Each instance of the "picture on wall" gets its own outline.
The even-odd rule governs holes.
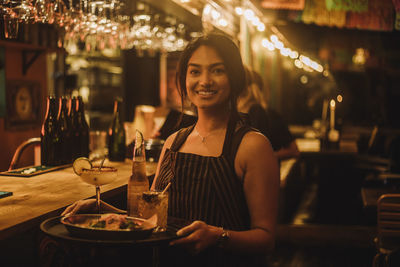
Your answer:
[[[11,80],[6,82],[6,95],[7,103],[6,101],[7,109],[6,107],[5,126],[5,130],[25,130],[31,128],[38,127],[40,124],[40,85],[38,82],[15,80]]]

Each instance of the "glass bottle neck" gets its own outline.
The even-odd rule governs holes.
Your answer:
[[[57,115],[57,106],[56,99],[53,97],[48,97],[47,100],[47,107],[46,112],[45,119],[51,119],[56,117]]]

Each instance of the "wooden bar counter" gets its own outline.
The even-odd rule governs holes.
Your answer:
[[[64,208],[78,200],[93,197],[95,194],[95,187],[82,181],[73,171],[72,167],[67,168],[30,177],[0,176],[0,190],[5,191],[10,191],[14,195],[0,199],[0,241],[38,226],[43,221],[48,218],[60,215]],[[112,166],[118,168],[118,174],[116,180],[112,183],[101,187],[102,198],[108,198],[116,195],[124,191],[129,178],[131,174],[132,161],[128,159],[124,162],[105,162],[105,166]],[[147,163],[147,175],[155,174],[156,163]]]
[[[0,176],[0,190],[13,192],[12,196],[6,197],[0,200],[0,240],[6,239],[30,229],[38,226],[43,221],[48,218],[60,215],[63,210],[69,205],[79,200],[94,197],[95,193],[95,187],[82,181],[73,171],[72,167],[29,177]],[[107,199],[122,193],[126,190],[126,185],[131,174],[132,161],[128,159],[123,163],[106,161],[104,166],[112,166],[118,168],[118,175],[115,181],[112,183],[101,187],[101,195],[102,199]],[[281,186],[284,186],[286,178],[297,161],[293,159],[281,161]],[[147,176],[154,175],[157,164],[147,162]]]

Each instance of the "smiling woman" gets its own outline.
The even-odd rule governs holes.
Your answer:
[[[181,218],[193,223],[179,230],[177,234],[183,237],[171,243],[173,247],[161,255],[163,261],[178,266],[265,266],[265,255],[274,245],[277,203],[278,179],[278,166],[270,145],[264,136],[252,130],[242,122],[236,108],[237,97],[245,87],[245,73],[238,48],[228,37],[217,34],[209,34],[192,41],[184,51],[178,66],[177,81],[182,100],[189,99],[197,110],[198,120],[195,124],[172,135],[165,142],[152,188],[160,190],[170,183],[169,216]]]

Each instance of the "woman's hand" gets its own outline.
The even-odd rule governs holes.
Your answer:
[[[180,229],[177,233],[178,236],[185,236],[181,238],[170,242],[170,245],[181,245],[185,247],[189,252],[193,254],[197,254],[202,251],[208,247],[216,244],[223,230],[217,227],[208,225],[202,221],[194,221],[193,223],[187,226]]]
[[[87,199],[85,200],[81,200],[77,201],[69,206],[62,212],[61,216],[74,215],[72,214],[81,213],[91,213],[95,212],[96,208],[96,199]]]

